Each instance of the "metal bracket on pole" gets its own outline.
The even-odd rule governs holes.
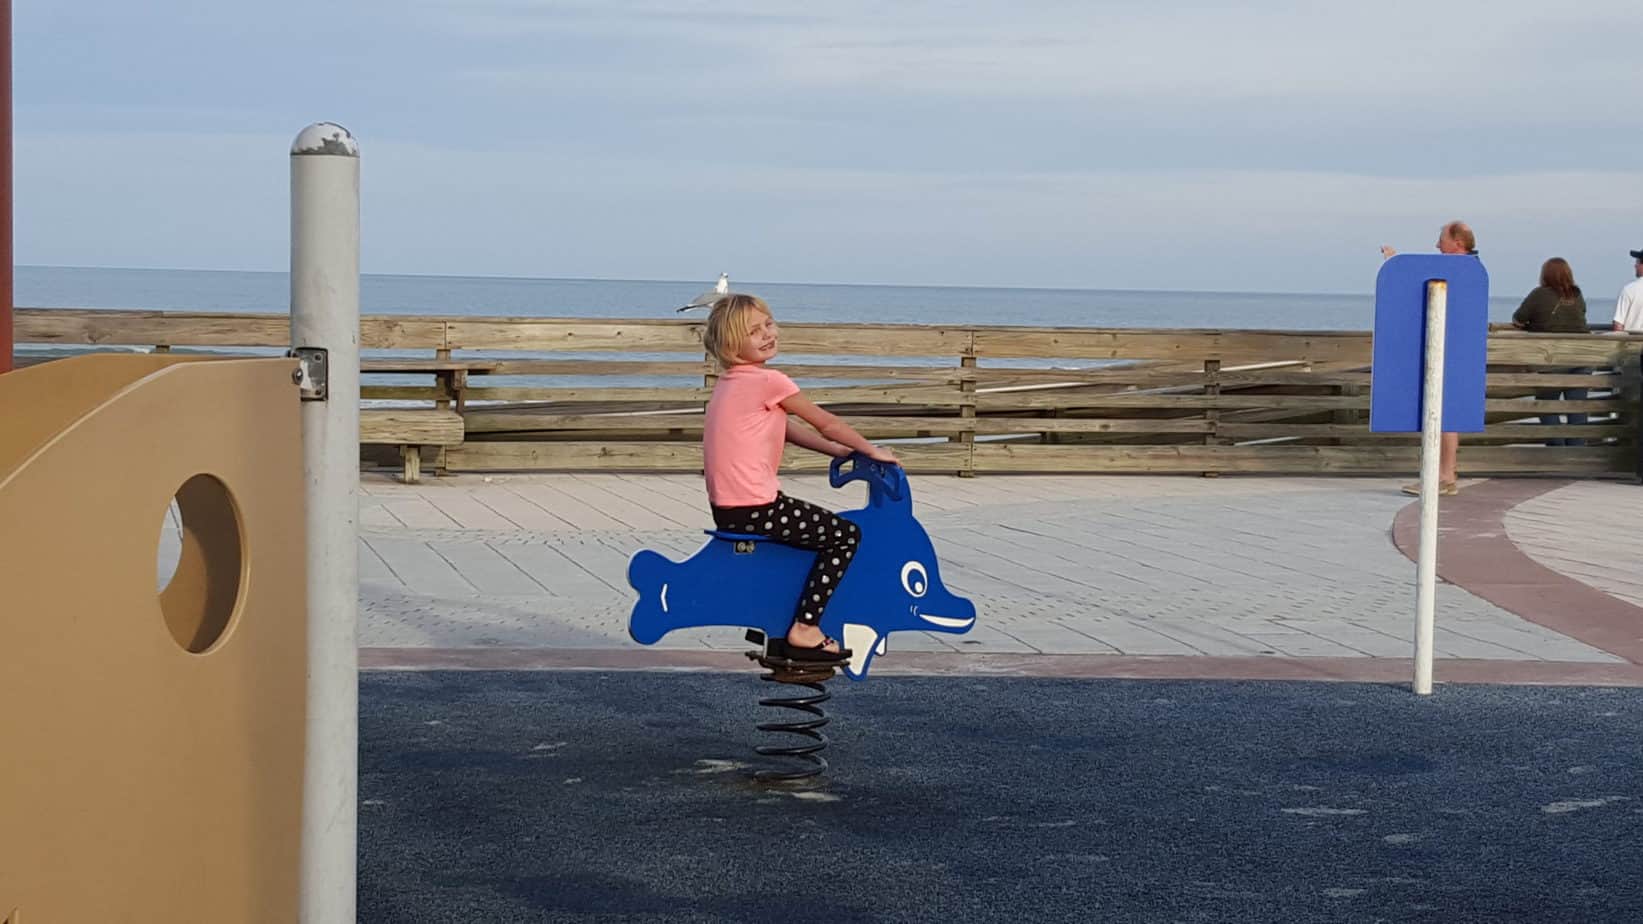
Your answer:
[[[293,381],[299,388],[301,401],[326,401],[328,397],[328,351],[323,348],[302,347],[289,350],[286,356],[298,359],[298,367],[293,372]]]

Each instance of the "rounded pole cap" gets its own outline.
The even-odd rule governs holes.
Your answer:
[[[352,157],[359,157],[358,145],[349,131],[341,125],[330,122],[317,122],[303,129],[296,137],[291,148],[291,155],[328,155]]]

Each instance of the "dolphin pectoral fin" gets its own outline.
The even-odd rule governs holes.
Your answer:
[[[851,658],[846,667],[846,673],[853,678],[859,679],[864,673],[869,659],[874,652],[876,646],[883,646],[876,630],[869,626],[853,623],[845,623],[843,630],[844,638],[844,647],[852,652]]]

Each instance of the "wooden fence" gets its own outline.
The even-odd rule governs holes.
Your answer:
[[[1417,467],[1418,437],[1368,432],[1371,336],[1366,332],[1114,329],[783,324],[779,364],[816,399],[875,440],[890,440],[910,470],[957,472],[1408,473]],[[698,470],[702,414],[716,371],[701,353],[701,321],[369,316],[361,324],[365,442],[406,446],[410,459],[455,472],[535,470]],[[1639,336],[1495,332],[1490,333],[1486,431],[1462,436],[1461,472],[1603,475],[1638,471]],[[51,308],[17,311],[16,342],[82,348],[284,348],[290,341],[285,315],[170,313]],[[1590,414],[1586,425],[1542,425],[1539,414]],[[1587,388],[1584,400],[1546,400],[1552,389]],[[788,456],[794,468],[815,468],[825,461],[802,451]],[[1548,446],[1550,439],[1578,439],[1585,445]],[[553,382],[568,375],[581,381],[571,387]]]

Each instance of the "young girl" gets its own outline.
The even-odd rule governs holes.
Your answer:
[[[837,417],[806,399],[788,376],[764,365],[777,354],[778,329],[767,304],[755,296],[733,293],[715,301],[704,332],[704,346],[724,367],[707,406],[704,427],[704,467],[711,511],[719,530],[765,536],[779,543],[817,552],[785,640],[773,640],[772,651],[796,660],[828,662],[849,659],[850,653],[820,631],[819,618],[859,546],[859,527],[825,509],[781,494],[777,474],[785,442],[842,458],[856,450],[877,461],[896,463],[895,455],[870,443]],[[788,419],[791,413],[811,426]]]

